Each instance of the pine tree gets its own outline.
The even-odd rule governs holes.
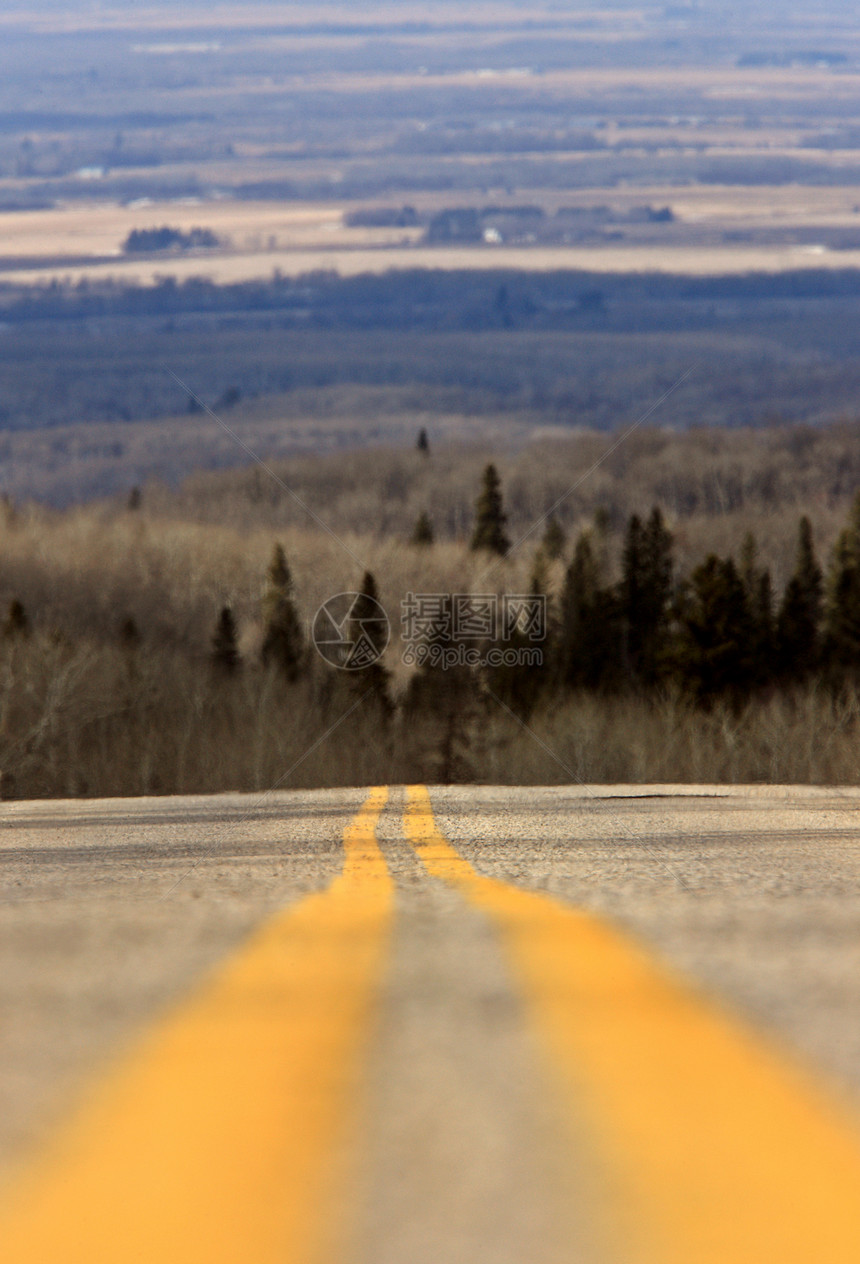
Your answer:
[[[837,539],[828,571],[826,590],[825,655],[828,672],[832,677],[853,676],[860,672],[860,492],[851,509],[848,523]]]
[[[823,576],[815,554],[810,521],[804,515],[799,524],[795,569],[786,587],[778,615],[776,636],[778,673],[784,681],[803,681],[816,671],[820,663],[821,647],[821,623],[823,611]]]
[[[224,606],[220,612],[212,638],[211,647],[211,661],[218,670],[228,674],[234,674],[240,664],[240,658],[238,650],[236,626],[232,611],[229,606]]]
[[[738,706],[745,699],[754,681],[754,628],[744,583],[732,558],[723,560],[712,554],[694,570],[679,602],[682,633],[679,651],[679,666],[683,674],[682,681],[699,703],[707,706],[723,696]]]
[[[647,582],[644,572],[644,548],[642,524],[638,515],[632,514],[627,525],[622,554],[622,577],[620,587],[621,611],[624,627],[626,666],[633,676],[637,676],[640,664],[642,642],[645,632],[642,622],[642,609]]]
[[[349,633],[356,662],[364,662],[363,666],[356,669],[351,679],[353,686],[363,695],[370,693],[368,701],[374,703],[385,722],[389,719],[393,711],[393,704],[390,697],[390,674],[380,660],[389,640],[389,630],[380,613],[381,607],[377,585],[373,574],[368,571],[363,576],[362,586],[351,613]]]
[[[774,611],[773,586],[769,569],[765,568],[759,571],[755,586],[749,599],[750,603],[753,627],[752,654],[753,658],[753,680],[756,685],[764,685],[774,680],[776,664],[776,621]]]
[[[351,613],[351,638],[355,643],[360,639],[367,643],[369,653],[374,655],[377,662],[388,644],[389,632],[381,614],[382,609],[375,577],[369,570],[364,573],[360,591]]]
[[[521,718],[527,718],[536,704],[547,682],[550,669],[551,638],[549,629],[552,618],[550,603],[548,566],[543,550],[539,547],[534,559],[528,594],[544,604],[544,624],[542,637],[538,640],[527,630],[519,626],[508,629],[504,638],[494,648],[514,652],[518,661],[484,667],[483,679],[493,694]],[[531,661],[536,654],[539,661]]]
[[[416,522],[410,542],[412,545],[420,547],[429,546],[434,543],[434,533],[432,523],[427,513],[422,511]]]
[[[261,655],[264,664],[277,666],[292,683],[301,673],[304,661],[305,646],[299,618],[292,596],[292,579],[282,546],[276,543],[267,575],[267,585],[262,599],[264,634]]]
[[[751,684],[764,685],[773,679],[775,668],[776,632],[773,605],[773,590],[769,569],[759,567],[757,543],[753,534],[749,531],[742,542],[739,574],[743,584],[750,618],[750,642]]]
[[[471,780],[475,775],[470,759],[470,749],[481,720],[481,701],[476,673],[471,667],[458,661],[456,653],[457,647],[451,631],[452,599],[446,595],[437,621],[425,640],[423,661],[409,682],[403,703],[404,739],[415,750],[414,756],[424,764],[422,779],[447,783]]]
[[[561,602],[560,622],[556,652],[556,669],[561,685],[577,688],[614,688],[619,682],[621,663],[621,633],[619,604],[615,592],[600,585],[600,571],[595,555],[590,534],[585,532],[577,539],[572,561],[566,573]]]
[[[545,556],[551,561],[558,560],[562,556],[567,545],[567,535],[555,515],[551,514],[547,520],[541,543],[541,548]]]
[[[665,527],[660,509],[655,505],[645,526],[635,513],[628,522],[622,557],[622,577],[619,589],[620,610],[623,628],[625,663],[633,678],[649,687],[656,684],[666,669],[670,620],[670,605],[673,583],[672,535]]]
[[[507,519],[503,509],[500,478],[494,464],[488,464],[484,471],[482,491],[476,503],[475,511],[476,519],[471,545],[473,551],[486,550],[502,556],[506,555],[510,547],[510,542],[504,530]]]

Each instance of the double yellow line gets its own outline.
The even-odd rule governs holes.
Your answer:
[[[765,1043],[675,979],[636,944],[600,920],[552,899],[479,875],[436,829],[427,788],[411,787],[405,820],[408,836],[429,873],[455,887],[499,928],[512,970],[559,1087],[559,1099],[570,1123],[586,1117],[596,1152],[612,1183],[605,1209],[617,1221],[613,1237],[626,1264],[857,1264],[860,1259],[860,1140],[828,1098]]]
[[[373,1015],[389,957],[395,891],[375,835],[388,790],[375,788],[345,832],[345,870],[324,893],[309,897],[268,924],[183,1008],[167,1019],[111,1077],[37,1167],[15,1185],[0,1215],[0,1258],[4,1264],[285,1264],[322,1264],[340,1252],[334,1210],[349,1182],[341,1158],[354,1134]],[[598,919],[477,873],[438,831],[426,787],[407,788],[406,834],[429,874],[453,886],[496,925],[529,1019],[544,1048],[564,1118],[585,1123],[607,1185],[605,1206],[614,1220],[615,1259],[626,1264],[853,1264],[860,1262],[860,1146],[851,1128],[824,1095],[766,1045],[672,977],[635,944]]]
[[[336,1204],[343,1185],[336,1167],[360,1092],[372,1014],[386,962],[393,911],[393,884],[376,839],[376,823],[388,796],[385,788],[375,789],[344,833],[345,869],[326,891],[310,896],[264,926],[185,1006],[166,1019],[125,1063],[120,1065],[38,1165],[8,1192],[5,1215],[0,1211],[0,1261],[4,1264],[277,1264],[317,1264],[335,1253],[337,1225],[326,1209]]]

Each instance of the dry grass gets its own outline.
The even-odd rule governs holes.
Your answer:
[[[499,722],[499,731],[507,729],[508,741],[495,737],[495,758],[489,760],[485,780],[527,784],[580,782],[599,783],[859,784],[860,780],[860,701],[854,696],[842,699],[810,689],[754,701],[739,715],[723,708],[705,715],[674,696],[653,703],[633,698],[603,700],[587,694],[534,716],[528,733]]]
[[[658,273],[695,276],[728,276],[750,272],[774,274],[785,271],[860,268],[860,250],[831,250],[822,245],[772,246],[670,246],[665,245],[619,246],[576,247],[504,246],[464,246],[456,248],[421,246],[382,246],[378,248],[276,249],[249,253],[215,254],[206,257],[182,256],[67,266],[50,263],[44,266],[0,270],[0,283],[27,285],[111,281],[126,285],[151,286],[166,275],[183,282],[191,278],[205,278],[221,286],[270,277],[275,269],[289,277],[300,277],[316,271],[332,271],[343,277],[381,275],[395,269],[436,268],[458,271],[519,270],[526,272],[552,272],[567,269],[606,273]],[[404,237],[409,230],[395,230]]]
[[[87,641],[68,643],[42,634],[0,649],[0,686],[3,792],[21,797],[108,796],[207,792],[441,780],[447,765],[434,724],[398,713],[388,730],[354,685],[319,667],[297,685],[288,686],[276,672],[249,666],[235,678],[218,677],[207,664],[175,649],[144,646],[136,651]],[[572,697],[547,705],[522,727],[487,697],[478,716],[461,724],[456,735],[455,779],[500,784],[694,783],[859,784],[860,703],[809,690],[752,702],[741,715],[722,709],[704,715],[680,699]]]
[[[224,253],[271,254],[275,251],[286,251],[399,244],[414,237],[420,230],[346,227],[343,222],[344,207],[336,204],[193,200],[163,202],[146,200],[128,205],[105,202],[78,202],[42,210],[3,212],[0,218],[3,257],[28,259],[94,256],[118,255],[126,237],[134,229],[156,228],[166,224],[185,231],[204,225],[225,240]],[[164,275],[182,263],[192,263],[199,271],[208,269],[209,260],[156,258],[150,264]],[[268,260],[269,273],[277,260]]]

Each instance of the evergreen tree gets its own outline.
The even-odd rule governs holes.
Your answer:
[[[673,584],[674,563],[673,558],[673,537],[666,527],[659,507],[654,505],[645,527],[644,542],[646,570],[653,593],[653,598],[657,609],[663,612],[671,596]]]
[[[645,588],[643,530],[639,515],[633,514],[627,523],[622,554],[622,577],[620,586],[621,608],[625,626],[626,657],[628,666],[635,674],[639,658],[639,644],[643,630],[640,623],[643,594]]]
[[[561,602],[561,611],[556,654],[556,665],[560,682],[568,687],[613,688],[619,683],[621,663],[621,635],[619,603],[614,592],[600,585],[600,573],[589,533],[583,533],[576,542],[573,559],[566,573]]]
[[[636,514],[632,515],[627,526],[622,557],[622,576],[619,592],[619,598],[624,640],[625,663],[633,678],[649,687],[656,684],[665,670],[667,657],[673,577],[672,538],[665,526],[659,507],[654,507],[645,525]]]
[[[419,452],[425,456],[429,456],[430,450],[429,440],[427,432],[425,428],[421,428],[418,435],[416,443],[416,447]]]
[[[292,579],[282,546],[276,543],[267,575],[267,583],[262,602],[264,632],[261,656],[264,664],[277,666],[291,682],[297,679],[303,668],[305,647],[300,621],[292,596]]]
[[[547,520],[541,543],[541,548],[545,556],[551,561],[558,560],[563,554],[567,544],[567,535],[554,513]]]
[[[504,531],[507,518],[503,510],[500,478],[494,464],[488,464],[484,472],[482,490],[475,507],[476,520],[471,545],[473,551],[486,550],[502,556],[506,555],[510,547],[510,542]]]
[[[236,623],[230,606],[224,606],[221,611],[212,637],[211,648],[211,661],[216,668],[224,673],[231,674],[235,673],[240,663],[237,641]]]
[[[837,539],[827,576],[825,637],[824,651],[829,674],[833,677],[854,676],[860,671],[860,492],[851,509],[848,523]]]
[[[821,623],[823,611],[823,576],[815,554],[811,525],[805,516],[800,520],[795,568],[784,593],[777,621],[777,667],[780,677],[785,681],[803,681],[819,667],[821,652]]]
[[[753,629],[752,653],[754,684],[765,685],[774,679],[776,663],[776,623],[774,608],[773,586],[769,569],[765,568],[758,573],[756,584],[749,599],[751,610]]]
[[[679,602],[682,632],[678,663],[683,673],[683,682],[701,704],[708,705],[723,696],[736,704],[743,701],[754,681],[755,665],[753,643],[753,623],[744,583],[732,558],[724,560],[712,554],[694,570]]]
[[[550,575],[547,556],[542,546],[535,552],[530,579],[529,590],[531,595],[536,596],[541,595],[545,597],[549,606],[550,580]]]
[[[437,620],[424,643],[421,664],[410,680],[403,703],[404,740],[413,747],[414,756],[424,764],[422,779],[442,782],[469,781],[475,776],[470,759],[470,749],[482,717],[480,692],[475,671],[458,660],[456,651],[463,642],[455,642],[451,629],[452,599],[446,595]]]
[[[542,548],[535,555],[528,594],[544,605],[544,624],[542,637],[535,639],[530,630],[519,625],[506,630],[506,635],[495,645],[496,649],[513,652],[517,657],[517,661],[484,667],[484,679],[491,692],[521,718],[525,718],[530,714],[547,682],[550,665],[551,642],[550,631],[551,615],[547,563]],[[540,661],[531,661],[536,655]]]
[[[369,571],[364,574],[360,593],[353,607],[350,622],[349,637],[353,644],[353,654],[357,655],[356,661],[365,660],[365,665],[355,671],[351,679],[355,688],[363,695],[369,691],[372,696],[370,700],[376,705],[384,720],[388,720],[394,710],[389,692],[390,674],[381,661],[381,657],[388,643],[389,633],[387,625],[381,620],[379,595],[374,575]]]
[[[772,680],[775,667],[776,633],[773,605],[772,583],[769,570],[759,566],[757,544],[753,534],[749,531],[742,542],[739,573],[744,587],[750,619],[750,643],[751,683],[762,686]]]
[[[421,547],[426,546],[431,546],[434,542],[434,533],[431,521],[427,513],[422,511],[416,522],[410,542],[413,545]]]

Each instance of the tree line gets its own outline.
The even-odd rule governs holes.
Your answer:
[[[400,699],[393,696],[391,673],[380,660],[351,674],[349,689],[371,693],[384,721],[402,707],[466,714],[481,694],[493,693],[519,716],[527,715],[539,701],[582,690],[604,695],[630,693],[645,695],[671,691],[706,709],[721,701],[740,708],[752,695],[816,682],[835,691],[860,686],[860,497],[858,493],[824,571],[818,559],[808,517],[798,523],[794,567],[782,594],[776,594],[769,568],[760,561],[754,537],[748,534],[737,557],[710,554],[687,574],[678,574],[672,534],[657,505],[646,518],[633,513],[625,525],[618,562],[612,560],[608,516],[597,513],[591,526],[580,532],[570,549],[566,532],[554,513],[546,519],[532,565],[529,594],[545,599],[546,619],[537,666],[533,656],[499,666],[476,665],[448,665],[443,653],[424,660]],[[262,589],[257,664],[278,671],[289,686],[321,669],[297,602],[292,574],[282,544],[276,543]],[[471,549],[501,563],[511,548],[499,474],[492,464],[486,467],[475,509]],[[225,680],[252,665],[240,651],[240,632],[233,609],[227,604],[216,613],[206,654],[216,679]],[[371,609],[381,599],[375,575],[364,573],[346,637],[363,634],[362,601]],[[30,614],[16,597],[9,606],[0,633],[6,642],[31,636]],[[454,648],[448,605],[424,635],[439,651]],[[138,627],[127,617],[118,627],[118,640],[131,652],[146,652]],[[422,511],[410,542],[417,551],[434,548],[430,516]],[[533,643],[515,628],[503,638],[506,651]],[[465,643],[484,652],[489,646],[487,637],[474,636]],[[420,451],[430,452],[425,431],[417,440]]]
[[[580,533],[567,560],[567,535],[555,515],[549,515],[533,565],[531,592],[547,597],[548,618],[542,666],[499,668],[494,683],[516,711],[529,711],[543,694],[583,689],[605,693],[679,691],[703,708],[725,700],[737,708],[754,693],[817,682],[836,690],[860,685],[860,492],[824,571],[817,557],[809,518],[802,516],[798,524],[793,571],[781,595],[776,594],[769,568],[760,562],[754,535],[746,535],[738,557],[710,554],[687,575],[678,574],[672,535],[657,505],[646,518],[632,513],[624,529],[618,578],[611,578],[607,518],[598,512],[592,527]],[[478,501],[471,547],[504,557],[510,548],[498,472],[489,464]],[[415,544],[432,544],[432,525],[423,513],[412,536]],[[548,578],[552,563],[565,562],[563,582],[555,593]]]
[[[518,714],[526,714],[545,696],[585,689],[603,694],[679,692],[704,709],[724,701],[737,708],[755,694],[817,682],[833,691],[860,686],[860,497],[858,493],[825,571],[817,557],[810,520],[803,515],[798,522],[793,571],[781,594],[776,593],[769,568],[760,561],[754,535],[747,534],[737,557],[709,554],[687,575],[678,574],[672,535],[657,505],[646,518],[632,513],[623,533],[617,577],[612,577],[608,520],[598,513],[592,526],[579,533],[569,554],[567,534],[554,514],[547,519],[533,563],[530,592],[546,599],[547,618],[540,663],[475,669],[441,667],[427,660],[405,695],[405,707],[442,705],[469,708],[469,697],[486,685]],[[292,592],[292,580],[281,546],[276,546],[263,603],[264,619],[263,661],[276,663],[291,681],[307,670],[306,647]],[[510,548],[499,477],[494,465],[487,466],[476,505],[471,549],[504,559]],[[223,610],[213,638],[212,661],[231,672],[239,663],[231,611]],[[393,713],[389,673],[377,663],[367,678],[385,714]],[[426,635],[439,649],[454,648],[445,610]],[[417,548],[433,547],[433,531],[428,514],[421,513],[410,543]],[[376,578],[369,571],[363,577],[361,595],[379,600]],[[505,648],[527,645],[514,631]],[[554,586],[550,577],[563,564],[563,579]],[[471,644],[486,650],[486,643],[475,637]]]

